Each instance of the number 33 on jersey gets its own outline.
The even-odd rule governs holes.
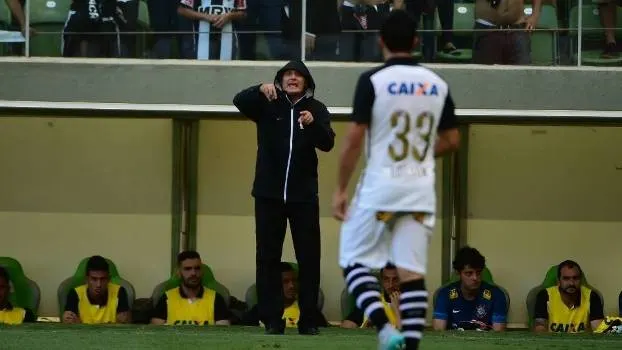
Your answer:
[[[416,64],[410,59],[394,59],[388,61],[382,66],[367,72],[360,77],[355,94],[352,121],[368,125],[366,149],[367,162],[356,193],[358,205],[379,210],[396,211],[417,211],[434,213],[436,208],[435,179],[435,144],[438,131],[456,128],[455,107],[446,82],[433,72]]]

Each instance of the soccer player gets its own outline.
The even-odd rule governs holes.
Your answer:
[[[63,318],[63,323],[103,324],[114,323],[131,323],[131,313],[129,307],[127,292],[122,286],[110,282],[109,266],[105,258],[98,256],[92,256],[87,262],[86,271],[86,277],[87,283],[71,290],[67,296]]]
[[[244,19],[246,15],[246,0],[181,0],[178,9],[178,14],[195,22],[193,30],[196,35],[192,37],[193,51],[192,55],[184,53],[184,58],[194,58],[202,60],[206,59],[219,60],[230,60],[234,58],[235,39],[232,22]],[[183,47],[189,46],[184,43]],[[184,39],[188,37],[184,35]]]
[[[383,292],[381,295],[381,300],[390,323],[396,328],[400,328],[399,299],[399,279],[396,266],[389,264],[380,271]],[[341,326],[343,328],[365,328],[374,326],[367,316],[366,317],[361,309],[356,308],[342,321]]]
[[[10,280],[8,272],[4,267],[0,267],[0,324],[4,324],[17,325],[26,322],[36,322],[36,318],[32,311],[12,305],[9,300],[10,290]]]
[[[352,117],[340,160],[337,188],[333,198],[333,216],[343,222],[340,239],[340,265],[343,269],[348,290],[357,300],[357,305],[378,329],[380,349],[399,349],[405,343],[408,350],[417,349],[422,335],[428,303],[424,279],[426,272],[428,245],[435,221],[436,202],[435,189],[435,157],[457,149],[459,144],[459,134],[456,123],[455,108],[446,82],[432,71],[418,65],[411,55],[417,41],[415,21],[404,10],[393,10],[382,24],[380,44],[386,64],[361,74],[357,85],[354,98]],[[402,332],[398,332],[389,322],[381,301],[381,289],[377,279],[369,270],[383,268],[389,261],[397,266],[400,280],[400,304]],[[361,152],[367,134],[367,163],[347,214],[347,187]]]
[[[177,258],[179,273],[182,279],[181,285],[165,292],[156,305],[151,323],[160,325],[164,324],[171,325],[199,325],[203,326],[220,325],[230,325],[228,308],[224,298],[213,290],[202,286],[202,263],[200,255],[195,251],[185,251],[178,254]]]
[[[558,265],[557,275],[558,279],[558,285],[541,290],[536,298],[534,321],[534,332],[579,333],[589,329],[596,330],[604,318],[603,304],[599,295],[581,282],[583,273],[579,264],[571,260],[566,260]]]
[[[463,247],[457,253],[453,263],[453,268],[461,279],[444,287],[439,290],[434,310],[433,325],[435,330],[457,329],[468,330],[489,330],[502,331],[506,328],[507,316],[507,302],[505,294],[499,287],[482,281],[481,274],[485,266],[485,259],[477,249],[470,247]]]

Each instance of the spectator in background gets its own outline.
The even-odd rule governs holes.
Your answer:
[[[400,293],[399,289],[400,285],[399,278],[396,266],[389,264],[380,271],[383,292],[381,296],[381,300],[390,323],[397,329],[400,329],[400,313],[399,309]],[[342,322],[340,327],[345,328],[362,328],[373,327],[373,325],[367,316],[364,315],[363,311],[356,307]]]
[[[161,325],[165,324],[170,325],[230,325],[228,306],[223,297],[211,289],[202,286],[202,263],[200,255],[195,251],[185,251],[178,254],[177,258],[178,266],[178,273],[182,280],[181,285],[165,292],[159,300],[155,308],[151,323]]]
[[[336,0],[307,0],[306,23],[305,43],[306,49],[306,58],[313,60],[330,61],[337,61],[338,57],[337,52],[341,27],[337,4]],[[302,0],[286,0],[282,21],[283,36],[287,59],[301,59],[302,6]]]
[[[292,266],[286,262],[281,262],[280,268],[282,281],[284,307],[283,318],[285,322],[285,326],[290,328],[297,327],[300,317],[300,310],[298,302],[298,279]],[[243,325],[256,326],[260,324],[258,307],[257,303],[245,316],[243,321]],[[317,311],[316,317],[318,327],[329,327],[325,317],[318,308]]]
[[[10,290],[10,276],[4,267],[0,267],[0,324],[5,324],[14,325],[21,324],[25,322],[36,322],[36,318],[33,312],[30,310],[18,307],[11,304],[9,300]]]
[[[131,58],[136,57],[136,49],[137,37],[136,32],[138,23],[139,1],[141,0],[117,0],[117,7],[125,20],[118,23],[118,29],[120,32],[120,57],[127,58]]]
[[[524,0],[475,0],[475,25],[473,61],[478,64],[492,64],[525,65],[531,64],[531,44],[529,32],[535,28],[539,19],[542,4],[542,0],[533,0],[533,14],[525,19],[524,12]]]
[[[64,57],[122,57],[122,50],[120,32],[120,28],[127,25],[127,21],[123,12],[118,6],[117,0],[73,0],[70,7],[69,15],[63,30],[63,46],[62,53]],[[95,1],[95,6],[91,3]]]
[[[370,62],[381,61],[381,53],[378,46],[379,32],[383,17],[387,15],[390,10],[390,0],[343,0],[341,7],[341,22],[343,31],[340,40],[340,54],[343,61]]]
[[[619,56],[617,49],[616,39],[615,35],[617,22],[617,12],[618,0],[593,0],[593,3],[598,3],[600,20],[605,32],[605,47],[601,58],[615,58]]]
[[[300,297],[299,302],[301,314],[298,329],[300,334],[311,335],[318,334],[316,317],[320,279],[320,261],[321,251],[318,188],[318,161],[316,148],[325,152],[332,150],[335,136],[330,123],[330,114],[324,104],[314,98],[315,83],[306,65],[301,61],[291,61],[278,70],[272,83],[254,85],[240,92],[234,97],[233,102],[240,112],[256,124],[258,148],[254,182],[252,194],[255,199],[256,248],[256,280],[260,318],[269,334],[284,334],[282,289],[279,269],[288,219],[290,225],[299,271]]]
[[[558,265],[557,277],[558,285],[540,291],[536,297],[534,331],[539,332],[570,333],[579,333],[591,328],[593,330],[597,328],[604,318],[603,304],[598,294],[589,288],[583,285],[581,281],[583,274],[579,264],[571,260],[566,260]]]
[[[62,319],[63,323],[103,324],[114,323],[131,323],[131,314],[128,302],[127,292],[122,286],[110,282],[109,266],[107,261],[102,256],[94,256],[88,259],[86,267],[86,284],[77,287],[71,290],[67,296],[65,307]]]
[[[180,21],[177,11],[179,4],[179,0],[147,0],[150,26],[153,33],[153,38],[154,42],[151,51],[151,57],[159,59],[167,59],[172,57],[171,51],[174,40],[177,35],[172,32],[181,31],[192,32],[192,21],[186,20]],[[177,45],[181,46],[179,41]],[[186,25],[184,27],[183,21]]]
[[[178,14],[194,22],[192,41],[188,41],[189,37],[186,35],[183,36],[185,42],[182,45],[183,51],[182,56],[189,59],[192,58],[202,60],[206,59],[219,60],[231,60],[235,58],[236,40],[234,33],[232,22],[244,20],[246,8],[246,0],[180,0]]]
[[[469,330],[477,329],[501,331],[505,330],[507,319],[507,300],[504,292],[498,287],[482,281],[481,274],[485,266],[485,259],[476,248],[464,247],[457,252],[453,265],[454,270],[459,275],[460,280],[441,288],[438,293],[433,315],[433,329],[438,330],[456,329]]]

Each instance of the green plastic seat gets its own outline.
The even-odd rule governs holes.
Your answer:
[[[86,283],[86,266],[87,262],[90,257],[87,257],[81,260],[73,275],[67,278],[59,285],[57,293],[59,308],[59,317],[62,317],[67,297],[69,291],[77,287]],[[114,262],[107,258],[106,259],[109,265],[110,282],[117,284],[125,288],[128,299],[128,304],[131,309],[135,299],[135,289],[131,283],[121,277]]]
[[[62,31],[67,20],[71,2],[70,0],[57,0],[53,1],[43,0],[31,0],[30,9],[31,13],[30,17],[31,27],[40,33],[30,38],[30,56],[58,57],[62,55]]]
[[[474,3],[455,3],[454,6],[453,34],[454,42],[457,48],[457,56],[439,51],[436,54],[437,61],[451,63],[468,63],[472,61],[473,53],[473,40],[474,34],[473,30],[475,21],[474,8]],[[442,33],[439,21],[436,21],[438,25],[436,30],[439,30],[439,37]]]
[[[203,272],[202,285],[206,288],[212,289],[222,296],[226,303],[229,305],[230,293],[229,289],[219,282],[216,279],[211,268],[207,265],[203,263],[202,268]],[[152,298],[153,306],[155,307],[160,298],[167,291],[179,287],[182,281],[181,277],[180,277],[175,274],[167,280],[162,282],[155,287],[152,293]]]
[[[558,52],[557,48],[558,36],[557,31],[559,28],[557,14],[557,10],[552,5],[543,5],[541,11],[540,17],[535,31],[531,35],[531,57],[533,65],[556,65],[558,62]],[[532,12],[532,5],[525,5],[525,14],[529,16]]]
[[[535,306],[538,293],[542,290],[557,285],[557,269],[558,265],[552,265],[548,270],[542,282],[538,285],[532,288],[529,292],[526,299],[526,305],[529,317],[528,322],[529,328],[533,328],[533,321],[535,313]],[[604,306],[604,300],[601,292],[596,289],[589,284],[586,279],[585,272],[583,272],[582,280],[581,281],[583,285],[591,289],[598,294],[601,300]]]
[[[245,294],[245,301],[249,310],[253,308],[257,303],[257,295],[256,284],[252,284],[247,290]],[[324,292],[320,286],[318,296],[318,308],[321,312],[323,309],[325,299]],[[296,276],[298,275],[298,265],[292,262],[288,262],[293,268]]]
[[[622,65],[622,57],[606,59],[601,57],[604,40],[604,31],[601,25],[598,6],[594,4],[589,5],[584,5],[581,10],[582,14],[582,26],[583,30],[582,35],[582,56],[581,63],[586,65],[599,66],[617,66]],[[571,45],[571,51],[575,61],[577,61],[578,35],[578,23],[579,7],[575,6],[570,11],[570,18],[569,23],[572,47]],[[617,6],[617,18],[622,18],[622,8]],[[622,28],[617,28],[615,33],[618,38],[622,36]]]
[[[9,301],[16,306],[29,309],[36,315],[37,315],[40,302],[40,289],[37,283],[30,279],[26,276],[20,263],[16,259],[9,257],[0,257],[0,266],[6,269],[9,275],[12,290],[9,296]]]

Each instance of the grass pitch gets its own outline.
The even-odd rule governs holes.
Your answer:
[[[258,349],[282,349],[353,350],[376,349],[376,338],[373,330],[344,330],[334,327],[321,330],[321,336],[299,336],[295,329],[287,329],[285,336],[272,336],[264,335],[262,329],[257,327],[180,327],[132,325],[126,326],[72,326],[50,323],[16,326],[0,326],[0,349],[61,349],[65,350],[80,349],[212,349],[235,350]],[[426,331],[421,350],[516,350],[520,349],[547,350],[618,350],[622,349],[622,336],[608,335],[558,335],[536,335],[526,332],[511,331],[502,334],[474,332],[438,332]]]

